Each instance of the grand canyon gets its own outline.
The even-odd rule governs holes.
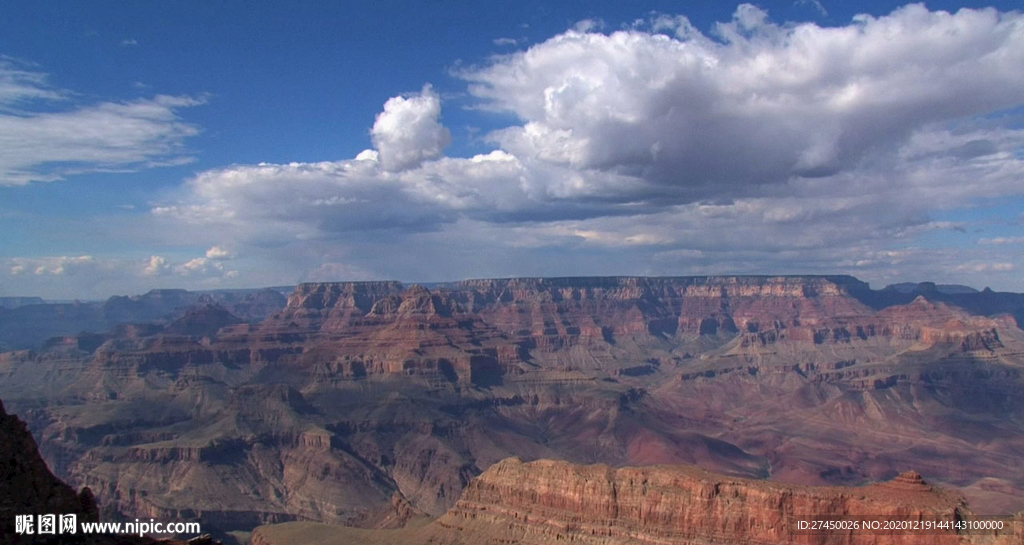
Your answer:
[[[606,277],[486,279],[420,286],[391,281],[310,283],[288,288],[203,293],[167,289],[98,303],[57,304],[23,301],[0,309],[0,400],[26,423],[53,473],[76,489],[90,488],[103,518],[196,520],[226,543],[550,543],[567,538],[581,543],[839,543],[818,535],[793,534],[786,517],[802,512],[824,516],[974,517],[1013,514],[1024,509],[1024,308],[1024,295],[925,283],[875,289],[851,276],[719,276],[715,277]],[[845,543],[1012,543],[1022,535],[957,535],[847,536]]]
[[[0,14],[0,545],[1024,545],[1024,11],[1019,0],[827,0],[697,1],[163,2],[2,0]],[[82,533],[53,532],[56,520],[73,528],[72,514],[82,522]]]

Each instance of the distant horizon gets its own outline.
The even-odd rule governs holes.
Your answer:
[[[182,287],[166,286],[153,287],[134,293],[116,293],[94,298],[51,298],[36,294],[20,295],[0,294],[0,299],[39,298],[45,303],[78,303],[102,302],[114,297],[128,297],[139,296],[156,291],[185,291],[193,293],[244,292],[262,290],[293,290],[304,284],[340,284],[353,283],[396,282],[407,288],[418,285],[428,287],[447,284],[456,284],[469,281],[490,280],[542,279],[546,280],[561,279],[640,278],[716,278],[725,277],[748,278],[809,278],[850,277],[866,284],[873,291],[881,291],[891,286],[908,285],[935,284],[937,288],[952,287],[968,288],[980,293],[987,289],[995,292],[1008,293],[1023,293],[1010,290],[995,289],[990,286],[977,287],[968,284],[937,282],[927,280],[890,282],[877,285],[850,274],[720,274],[698,275],[594,275],[476,277],[453,280],[419,281],[409,281],[390,278],[351,280],[346,279],[309,281],[287,284],[224,288],[191,289]]]

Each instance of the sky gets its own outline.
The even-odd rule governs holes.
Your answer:
[[[0,296],[36,295],[52,299],[93,299],[171,287],[197,290],[372,279],[430,282],[486,277],[597,275],[851,274],[879,288],[893,282],[925,280],[1024,292],[1024,18],[1018,1],[901,3],[812,0],[756,2],[487,2],[435,0],[416,2],[68,2],[15,0],[0,4]]]

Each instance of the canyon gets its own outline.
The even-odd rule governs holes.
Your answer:
[[[904,472],[889,481],[856,487],[815,487],[790,485],[718,475],[690,466],[657,466],[612,468],[606,465],[581,466],[562,461],[540,460],[528,463],[511,457],[496,464],[472,481],[454,507],[432,523],[395,530],[365,530],[311,523],[290,523],[261,527],[254,532],[253,545],[409,545],[435,543],[454,545],[544,545],[561,541],[589,545],[650,544],[677,545],[732,544],[939,545],[998,544],[1013,545],[1024,543],[1020,516],[983,520],[971,512],[960,495],[931,485],[915,472]],[[882,521],[976,524],[982,521],[1002,525],[1003,531],[944,527],[936,529],[885,529]],[[879,521],[879,529],[802,530],[799,525],[817,520],[857,522]]]
[[[961,494],[971,512],[983,515],[1009,514],[1024,509],[1024,330],[1024,295],[951,289],[927,283],[877,291],[849,276],[637,277],[487,279],[423,286],[388,281],[299,284],[286,299],[273,289],[213,297],[189,292],[107,300],[104,319],[52,321],[43,334],[22,336],[11,318],[75,313],[36,303],[0,311],[9,351],[0,353],[0,397],[26,421],[54,473],[75,487],[89,486],[106,515],[202,521],[203,527],[243,541],[259,525],[316,522],[369,529],[420,528],[466,518],[481,476],[508,466],[528,473],[548,466],[506,460],[563,460],[588,467],[603,479],[633,466],[693,465],[759,487],[794,486],[854,487],[892,480],[907,470],[920,471],[932,485]]]
[[[67,544],[88,545],[222,545],[207,535],[194,537],[185,542],[169,539],[158,539],[128,535],[86,534],[78,530],[74,534],[58,533],[51,535],[38,533],[36,526],[31,532],[17,529],[15,521],[18,515],[44,515],[49,514],[74,515],[78,524],[99,521],[99,509],[91,490],[84,488],[78,492],[55,477],[39,454],[36,443],[23,421],[7,412],[0,401],[0,473],[3,477],[0,481],[0,543],[7,545],[63,545]]]

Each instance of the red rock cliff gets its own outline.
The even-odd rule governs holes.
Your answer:
[[[796,486],[723,476],[687,466],[628,467],[616,469],[603,465],[580,466],[565,462],[544,460],[526,463],[512,457],[496,464],[471,483],[456,506],[434,524],[439,535],[460,537],[447,543],[546,543],[566,541],[600,544],[622,543],[691,544],[721,543],[802,544],[955,544],[968,539],[952,530],[923,533],[901,532],[842,532],[814,534],[796,531],[795,520],[847,516],[874,517],[885,520],[961,519],[972,516],[959,495],[927,485],[917,473],[907,472],[888,482],[853,488]]]

